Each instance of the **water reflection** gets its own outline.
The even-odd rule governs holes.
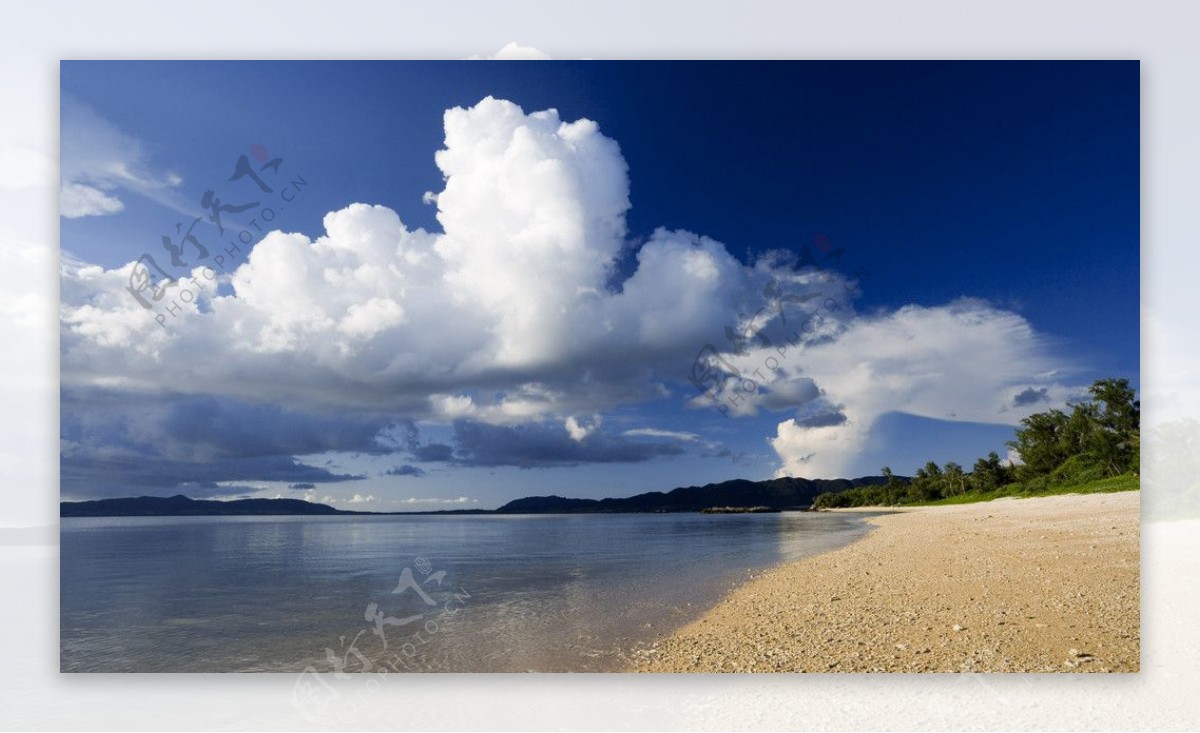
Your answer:
[[[436,620],[434,633],[425,633],[419,651],[404,658],[406,669],[447,671],[596,671],[622,668],[627,651],[694,617],[749,571],[842,545],[867,530],[857,515],[784,513],[756,515],[636,515],[92,518],[62,521],[62,669],[68,670],[145,671],[295,671],[328,664],[330,657],[378,665],[387,650],[364,611],[370,603],[395,625],[382,627],[397,646],[412,640],[429,618]],[[432,607],[413,594],[394,594],[398,577],[420,557],[445,574],[422,586],[437,605]],[[463,593],[462,613],[445,614],[442,602]],[[399,625],[400,620],[425,613],[420,624]]]

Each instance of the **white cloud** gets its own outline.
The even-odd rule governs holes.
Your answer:
[[[339,331],[361,339],[369,339],[384,330],[400,323],[403,319],[403,310],[393,299],[376,297],[362,303],[354,303],[349,306],[345,315],[338,324]]]
[[[771,443],[782,463],[779,475],[826,477],[841,475],[861,449],[877,418],[891,411],[941,420],[1015,425],[1023,416],[1046,408],[1046,402],[1018,404],[1015,396],[1030,388],[1045,389],[1048,403],[1059,405],[1079,393],[1079,387],[1063,383],[1062,361],[1051,357],[1046,343],[1022,317],[978,301],[960,300],[943,307],[907,306],[891,314],[859,318],[840,327],[836,339],[804,345],[781,364],[779,380],[783,384],[809,378],[821,389],[821,402],[834,407],[844,418],[843,422],[806,427],[796,417],[781,422]],[[767,393],[748,398],[749,403],[770,398]],[[746,358],[749,363],[768,352],[759,352]]]
[[[624,212],[629,208],[627,168],[615,142],[599,133],[598,125],[588,120],[562,123],[554,109],[525,115],[515,104],[487,98],[471,109],[450,109],[445,116],[446,146],[435,158],[447,181],[438,196],[438,219],[445,233],[434,246],[445,265],[443,279],[458,305],[484,311],[497,318],[495,350],[488,359],[501,365],[528,366],[554,357],[568,339],[573,320],[565,317],[569,308],[588,307],[588,296],[580,290],[602,288],[625,239]]]
[[[589,120],[563,121],[553,109],[528,114],[510,102],[488,98],[468,109],[445,112],[445,147],[434,156],[446,182],[435,198],[442,233],[408,228],[391,208],[354,204],[325,215],[323,236],[272,231],[227,279],[233,294],[218,296],[211,280],[186,304],[177,285],[166,297],[181,306],[165,329],[126,292],[134,264],[111,270],[66,259],[63,264],[61,358],[63,387],[158,393],[210,394],[313,411],[332,407],[438,422],[469,420],[502,426],[558,419],[575,442],[584,441],[599,424],[574,417],[664,396],[663,381],[684,385],[721,361],[764,383],[760,393],[731,402],[730,415],[800,408],[795,418],[782,422],[773,443],[786,472],[833,476],[850,461],[879,415],[892,410],[941,419],[1012,422],[1022,414],[1011,399],[1031,387],[1046,388],[1049,400],[1066,394],[1052,371],[1061,367],[1023,318],[968,300],[940,308],[907,307],[891,314],[857,317],[850,282],[840,275],[795,269],[782,255],[770,254],[747,267],[719,242],[684,231],[657,230],[636,251],[636,269],[623,282],[613,283],[615,264],[627,244],[624,218],[630,206],[627,167],[618,145]],[[778,312],[780,290],[795,298],[782,314]],[[717,398],[728,400],[737,381],[729,380]],[[790,337],[796,343],[783,359],[778,350]],[[803,321],[821,303],[822,318]],[[710,360],[695,360],[711,343]]]
[[[460,497],[448,499],[434,498],[420,498],[410,497],[398,501],[398,503],[405,504],[452,505],[471,504],[478,503],[477,499],[465,497]]]
[[[78,218],[92,216],[100,216],[117,213],[124,209],[124,204],[116,197],[108,194],[98,188],[80,183],[65,182],[60,192],[60,214],[67,218]]]
[[[1014,466],[1023,465],[1023,460],[1019,452],[1015,449],[1010,447],[1007,450],[1005,457],[1002,461],[1008,465]]]
[[[111,270],[69,261],[63,267],[62,371],[67,386],[134,386],[143,391],[182,391],[309,406],[362,405],[435,420],[472,419],[503,425],[597,410],[659,394],[657,382],[686,377],[694,354],[705,342],[723,339],[722,330],[739,312],[754,308],[770,272],[741,266],[718,242],[684,232],[658,231],[637,251],[638,270],[616,290],[609,283],[616,258],[626,245],[624,217],[629,205],[626,165],[617,145],[591,121],[563,122],[553,110],[525,114],[517,105],[488,98],[471,108],[447,110],[445,148],[435,155],[446,182],[436,200],[443,233],[409,230],[391,208],[356,204],[326,215],[323,237],[276,231],[265,236],[227,281],[236,297],[216,295],[215,282],[200,278],[185,304],[178,285],[164,297],[180,306],[166,329],[126,292],[134,264]]]
[[[862,445],[866,433],[857,422],[850,426],[804,427],[791,418],[778,424],[776,436],[768,440],[783,464],[775,475],[814,478],[842,477],[847,465]]]
[[[564,420],[564,425],[571,439],[579,443],[584,440],[601,425],[601,419],[599,415],[595,415],[589,422],[580,423],[574,416],[569,416]]]
[[[665,430],[652,428],[637,428],[624,431],[623,435],[629,437],[649,437],[670,438],[687,442],[696,441],[699,437],[697,434],[689,432]]]

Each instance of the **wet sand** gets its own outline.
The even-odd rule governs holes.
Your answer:
[[[1121,493],[1010,499],[967,505],[905,509],[868,520],[878,528],[851,546],[770,570],[732,592],[709,613],[648,648],[636,651],[632,670],[650,672],[1136,672],[1139,668],[1139,491]]]

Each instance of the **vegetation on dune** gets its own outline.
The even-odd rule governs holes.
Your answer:
[[[864,486],[818,495],[812,504],[815,509],[841,507],[952,504],[985,501],[1002,497],[1138,490],[1140,467],[1140,403],[1126,378],[1097,380],[1089,389],[1090,401],[1068,406],[1069,412],[1056,409],[1027,416],[1008,445],[1021,457],[1019,465],[1002,461],[996,452],[977,460],[969,473],[953,461],[941,466],[930,460],[909,479],[896,477],[888,466],[881,469],[887,483],[876,486]]]

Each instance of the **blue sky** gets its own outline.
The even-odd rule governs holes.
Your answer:
[[[150,493],[305,496],[376,509],[486,508],[528,494],[610,496],[739,477],[875,473],[885,463],[904,474],[929,459],[965,462],[1004,445],[1020,415],[1069,400],[1094,378],[1123,375],[1139,382],[1139,69],[1136,62],[968,63],[661,62],[64,62],[61,69],[64,191],[63,498]],[[300,175],[309,185],[276,215],[277,228],[312,242],[326,234],[329,248],[280,239],[237,276],[220,278],[221,302],[205,302],[166,330],[121,291],[131,262],[146,251],[164,259],[160,236],[206,212],[198,203],[206,189],[243,204],[254,191],[228,181],[237,157],[281,157],[278,182]],[[833,294],[836,306],[746,410],[731,417],[700,403],[687,377],[698,348],[721,341],[724,325],[781,344],[786,324],[738,323],[771,281],[797,296],[819,294],[784,311],[794,325]],[[793,259],[806,248],[824,261],[820,284]],[[762,350],[726,356],[740,371],[762,366],[769,352]],[[387,237],[399,237],[408,260],[380,261]],[[458,107],[462,134],[451,143],[445,112]],[[247,225],[245,216],[225,213],[231,231]],[[339,276],[359,283],[321,294]],[[343,212],[335,232],[325,232],[329,212]],[[596,129],[558,125],[593,120]]]

